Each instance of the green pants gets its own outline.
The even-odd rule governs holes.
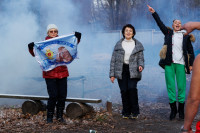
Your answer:
[[[178,102],[183,103],[184,103],[185,99],[186,82],[185,66],[180,64],[171,63],[171,65],[166,65],[165,68],[165,77],[167,89],[170,103],[176,102],[176,89],[175,78],[176,76],[176,80],[178,89]]]

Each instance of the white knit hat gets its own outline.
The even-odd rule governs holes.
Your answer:
[[[51,29],[57,29],[58,31],[58,27],[54,24],[49,24],[47,27],[47,32]]]

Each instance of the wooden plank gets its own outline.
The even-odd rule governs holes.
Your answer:
[[[48,100],[49,97],[48,96],[44,96],[28,95],[24,95],[8,94],[0,94],[0,98],[7,98],[20,99],[24,99],[39,100]],[[103,100],[100,99],[96,99],[82,98],[75,98],[67,97],[65,101],[69,102],[73,102],[86,103],[99,103]]]

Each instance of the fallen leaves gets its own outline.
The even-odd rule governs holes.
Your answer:
[[[112,109],[113,113],[111,114],[106,111],[103,107],[101,107],[90,113],[89,113],[82,117],[74,119],[70,119],[69,117],[64,116],[65,123],[61,123],[54,118],[53,123],[49,124],[46,123],[46,111],[42,111],[35,115],[28,114],[24,115],[20,107],[0,107],[0,132],[7,132],[11,133],[20,132],[29,132],[33,133],[48,132],[52,133],[67,132],[78,132],[76,133],[83,132],[89,132],[89,130],[94,130],[99,133],[114,132],[126,132],[131,133],[138,132],[151,132],[159,130],[162,132],[166,129],[171,130],[173,126],[174,132],[178,131],[181,124],[181,122],[172,122],[168,120],[168,116],[170,111],[168,104],[158,103],[145,102],[140,104],[140,114],[138,119],[134,121],[127,119],[129,120],[122,119],[120,114],[122,107],[118,104],[113,104]]]

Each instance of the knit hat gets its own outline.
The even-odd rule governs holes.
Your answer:
[[[58,31],[58,27],[54,24],[49,24],[47,27],[47,32],[51,29],[57,29]]]

